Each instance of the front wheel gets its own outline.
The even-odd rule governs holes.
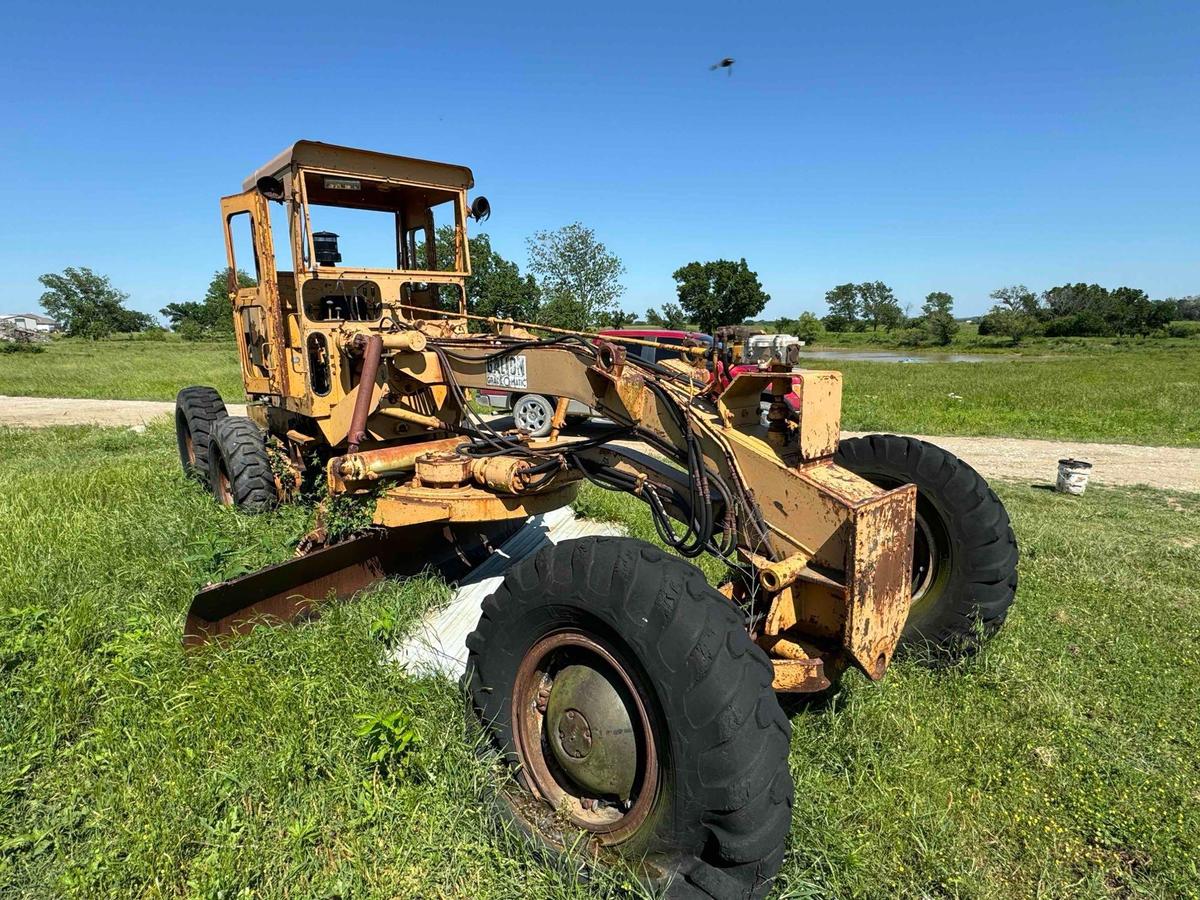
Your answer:
[[[974,468],[940,447],[911,437],[881,434],[841,441],[835,462],[878,486],[889,489],[911,482],[918,488],[912,579],[912,606],[899,646],[927,650],[934,661],[950,662],[974,650],[1002,625],[1014,600],[1017,583],[1018,546],[1004,505]]]
[[[643,542],[624,538],[587,538],[549,546],[511,569],[500,587],[484,604],[478,627],[468,639],[468,687],[473,711],[512,766],[521,787],[505,797],[505,812],[542,841],[558,847],[563,819],[639,867],[644,879],[675,897],[747,898],[764,896],[781,864],[790,821],[793,787],[788,765],[790,726],[772,690],[772,666],[748,636],[741,615],[694,567]]]

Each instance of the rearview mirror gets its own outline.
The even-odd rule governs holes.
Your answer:
[[[482,221],[490,217],[491,210],[489,201],[483,196],[478,196],[473,201],[470,208],[470,216],[478,221]]]

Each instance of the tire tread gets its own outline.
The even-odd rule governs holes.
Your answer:
[[[210,482],[214,495],[220,500],[217,473],[219,464],[223,461],[227,472],[233,504],[243,511],[254,513],[264,512],[278,504],[278,494],[275,478],[265,446],[264,435],[250,418],[229,416],[219,421],[215,430],[210,465]]]

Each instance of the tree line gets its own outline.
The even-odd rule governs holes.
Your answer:
[[[1126,287],[1108,289],[1095,284],[1076,283],[1052,287],[1039,294],[1022,285],[1005,286],[989,294],[995,305],[979,321],[979,334],[1005,336],[1015,343],[1032,334],[1055,337],[1148,335],[1165,330],[1174,319],[1200,320],[1200,296],[1190,296],[1179,299],[1153,300],[1141,289]],[[927,294],[919,317],[908,317],[888,284],[877,281],[837,285],[824,295],[829,312],[821,321],[827,330],[835,332],[891,331],[904,330],[899,336],[903,343],[949,344],[960,326],[953,314],[953,296],[940,290]]]
[[[673,271],[677,297],[638,316],[619,307],[625,266],[588,227],[577,221],[555,230],[537,232],[527,240],[528,272],[495,250],[487,232],[469,237],[473,274],[467,282],[468,307],[472,313],[577,330],[628,326],[642,320],[654,327],[714,332],[720,326],[746,323],[763,311],[770,297],[745,259],[693,261]],[[1109,290],[1093,283],[1056,286],[1038,294],[1019,284],[999,289],[990,294],[996,305],[979,321],[979,334],[1006,336],[1015,343],[1028,335],[1069,336],[1107,336],[1155,333],[1176,319],[1200,320],[1200,296],[1152,301],[1143,290],[1125,287]],[[954,297],[940,290],[927,294],[918,316],[909,316],[890,286],[880,280],[836,285],[824,295],[829,312],[822,319],[809,312],[775,321],[774,328],[812,342],[823,332],[894,332],[902,343],[946,345],[961,327],[953,312]],[[114,287],[107,277],[82,267],[42,276],[42,305],[68,335],[94,337],[160,328],[152,315],[125,307],[128,295]],[[233,334],[228,269],[217,269],[200,299],[171,302],[160,310],[172,329],[186,338],[224,337]],[[437,233],[438,259],[453,259],[454,230],[446,226]],[[239,287],[254,286],[254,278],[239,270],[235,275]]]
[[[1038,294],[1021,284],[998,289],[989,296],[998,303],[979,321],[980,335],[1003,335],[1018,343],[1024,336],[1042,334],[1053,337],[1148,335],[1164,329],[1176,318],[1200,318],[1200,297],[1186,297],[1182,299],[1151,300],[1144,290],[1124,286],[1109,290],[1096,284],[1075,283],[1053,287]]]
[[[919,316],[910,318],[901,306],[892,288],[882,281],[839,284],[826,293],[825,299],[829,312],[820,322],[830,332],[894,331],[903,328],[905,343],[948,345],[960,328],[953,314],[953,296],[946,292],[936,291],[927,294]]]

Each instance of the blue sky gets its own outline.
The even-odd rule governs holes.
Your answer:
[[[1200,3],[713,3],[683,4],[333,4],[24,4],[6,13],[0,129],[5,178],[0,239],[0,311],[37,310],[38,274],[80,264],[110,275],[136,308],[154,312],[169,301],[197,297],[223,258],[217,199],[284,146],[301,137],[467,164],[495,210],[486,226],[498,250],[524,264],[526,235],[577,220],[590,224],[627,265],[625,307],[636,312],[674,299],[673,269],[693,259],[744,256],[772,296],[767,316],[824,311],[823,292],[838,282],[882,279],[915,309],[930,290],[950,290],[961,313],[981,312],[994,288],[1019,281],[1037,289],[1076,279],[1143,287],[1156,297],[1199,292]],[[738,59],[732,78],[707,67],[725,55]]]

